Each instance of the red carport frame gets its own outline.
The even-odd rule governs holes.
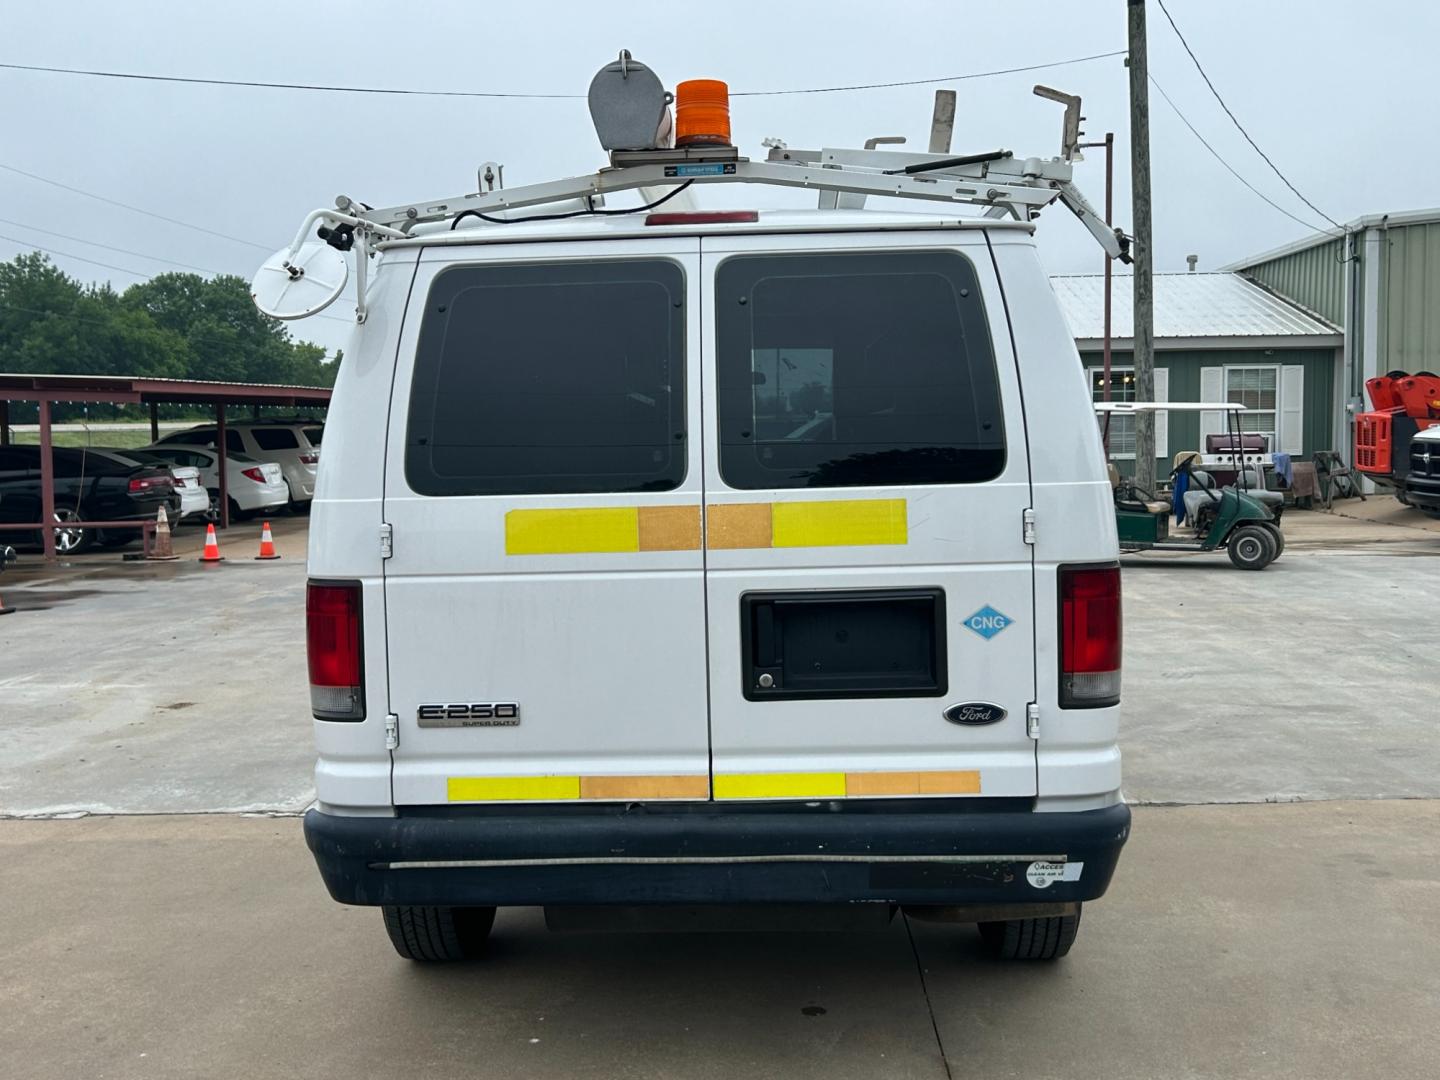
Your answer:
[[[5,529],[38,529],[42,534],[45,560],[56,562],[54,474],[51,412],[53,403],[89,402],[148,405],[152,440],[158,438],[158,404],[212,405],[215,411],[216,451],[218,456],[220,528],[229,527],[226,431],[226,410],[229,405],[309,407],[328,407],[332,390],[323,387],[92,375],[37,375],[0,373],[0,447],[11,442],[8,402],[15,401],[38,402],[41,455],[42,522],[6,524]]]

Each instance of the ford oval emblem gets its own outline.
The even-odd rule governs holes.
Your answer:
[[[944,710],[944,718],[955,725],[980,726],[995,723],[1005,719],[1008,714],[1006,709],[992,703],[980,702],[968,702],[953,705]]]

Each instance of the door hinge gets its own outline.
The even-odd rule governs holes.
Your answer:
[[[1034,545],[1036,541],[1036,514],[1034,508],[1026,508],[1022,515],[1022,532],[1023,542],[1028,545]]]
[[[394,750],[398,748],[399,742],[399,718],[397,714],[390,713],[385,716],[385,745],[387,750]]]
[[[392,557],[393,553],[393,528],[389,523],[385,523],[380,526],[379,533],[380,549],[381,559],[388,559]]]
[[[1040,733],[1040,708],[1038,703],[1029,703],[1026,707],[1026,713],[1027,735],[1032,739],[1038,740]]]

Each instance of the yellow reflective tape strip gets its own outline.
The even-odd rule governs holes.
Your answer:
[[[557,800],[579,799],[581,779],[577,776],[535,776],[531,777],[452,777],[447,780],[447,799],[452,802],[482,801]]]
[[[714,792],[717,799],[821,797],[837,797],[846,795],[845,773],[827,773],[717,774],[714,779]]]
[[[772,509],[769,503],[730,503],[709,505],[706,515],[706,543],[711,550],[769,548],[772,542]]]
[[[908,543],[907,506],[905,499],[882,500],[845,500],[772,503],[772,543],[774,547],[859,546],[872,545],[904,545]]]
[[[959,771],[919,771],[897,772],[724,774],[714,777],[715,799],[808,798],[966,794],[979,794],[981,790],[981,773],[977,770]]]
[[[908,544],[907,504],[905,499],[713,504],[706,511],[706,545],[712,549],[893,545]],[[544,509],[516,509],[505,514],[506,555],[536,555],[691,550],[700,548],[700,507],[696,505]]]
[[[580,783],[580,798],[598,800],[689,799],[709,799],[710,783],[708,775],[650,776],[604,776],[582,777]]]
[[[922,772],[917,774],[919,785],[918,793],[922,795],[935,794],[981,794],[981,775],[979,771],[970,771]]]
[[[710,795],[710,782],[707,774],[685,775],[549,776],[450,777],[447,782],[447,798],[452,802],[540,800],[554,801],[577,800],[708,799]]]
[[[638,547],[640,551],[695,550],[700,549],[701,523],[701,507],[697,505],[669,505],[638,508]]]
[[[640,550],[639,508],[634,507],[610,507],[604,508],[530,509],[510,510],[505,517],[507,555],[522,555],[635,552]]]

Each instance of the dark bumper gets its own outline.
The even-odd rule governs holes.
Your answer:
[[[1412,505],[1423,510],[1440,513],[1440,480],[1428,477],[1418,477],[1413,474],[1406,481],[1406,497]]]
[[[353,905],[506,905],[824,903],[858,901],[948,905],[1074,902],[1103,895],[1130,829],[1130,809],[1119,805],[1097,810],[1071,813],[934,811],[868,812],[728,811],[681,812],[618,808],[612,813],[526,813],[378,818],[334,816],[311,809],[304,818],[305,837],[333,899]],[[1076,880],[1053,880],[1041,888],[1031,883],[1030,864],[1053,858],[1084,864]]]

